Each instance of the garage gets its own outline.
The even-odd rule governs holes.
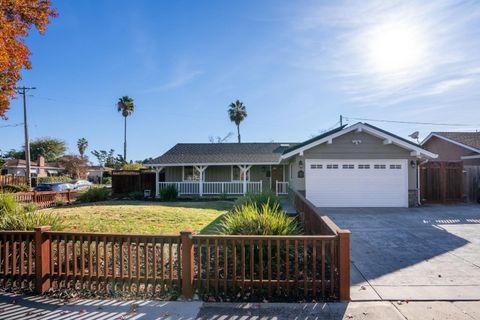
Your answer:
[[[322,160],[318,159],[307,159],[305,163],[305,182],[306,198],[319,207],[408,207],[408,160],[404,159],[357,159],[353,160],[337,159]]]

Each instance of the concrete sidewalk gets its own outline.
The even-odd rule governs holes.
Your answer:
[[[370,302],[330,303],[306,304],[228,304],[222,303],[204,304],[197,318],[201,320],[279,320],[296,319],[308,320],[312,319],[325,320],[401,320],[467,320],[480,319],[480,301],[456,302],[397,302],[375,301]]]

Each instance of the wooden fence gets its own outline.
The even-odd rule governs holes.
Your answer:
[[[59,203],[71,203],[75,201],[79,193],[78,191],[74,190],[69,190],[65,191],[61,191],[57,192],[53,191],[46,191],[38,192],[34,191],[30,192],[20,192],[12,194],[17,202],[26,204],[27,203],[32,203],[36,205],[41,208],[45,208],[54,206]]]
[[[246,296],[251,300],[275,299],[296,301],[301,300],[349,300],[349,232],[341,230],[331,235],[277,236],[245,236],[199,235],[186,231],[178,235],[166,236],[57,232],[45,227],[38,227],[34,232],[0,231],[0,280],[4,286],[30,288],[41,294],[52,288],[70,288],[108,291],[112,290],[157,295],[164,293],[182,294],[188,300],[197,293],[203,296],[234,300]]]
[[[480,166],[464,166],[464,174],[465,172],[464,181],[464,186],[465,194],[467,201],[474,202],[480,202]]]
[[[465,200],[463,190],[464,183],[463,180],[463,166],[462,162],[430,161],[420,167],[420,193],[422,202],[440,203],[461,202]]]
[[[0,187],[6,185],[25,185],[27,184],[27,180],[25,176],[21,176],[5,175],[0,175]]]
[[[152,198],[155,194],[156,186],[155,172],[146,171],[138,170],[140,171],[130,170],[116,170],[112,172],[112,194],[115,196],[129,195],[130,193],[139,192],[143,194],[144,190],[150,190]]]

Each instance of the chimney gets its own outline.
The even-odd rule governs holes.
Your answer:
[[[45,158],[42,156],[38,156],[37,161],[37,166],[40,167],[44,167],[45,165]]]
[[[47,176],[47,174],[44,168],[45,166],[45,158],[42,156],[38,156],[37,161],[37,165],[38,169],[37,170],[37,176],[39,177],[43,177]]]

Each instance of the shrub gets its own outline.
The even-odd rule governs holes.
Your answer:
[[[218,230],[223,234],[234,235],[296,235],[301,234],[302,230],[300,226],[295,219],[287,216],[284,211],[280,210],[278,204],[271,206],[269,202],[260,207],[255,204],[247,204],[243,206],[234,208],[234,210],[226,215]]]
[[[177,199],[178,195],[178,193],[176,187],[173,185],[168,185],[160,191],[160,196],[161,200],[166,201],[173,201]]]
[[[133,192],[129,194],[129,198],[133,200],[143,200],[144,198],[144,194],[141,192]]]
[[[244,196],[237,199],[234,204],[234,208],[240,208],[247,205],[255,205],[259,208],[263,207],[266,203],[272,209],[276,207],[279,209],[281,209],[279,198],[275,194],[266,192],[264,193],[248,193]]]
[[[77,201],[81,203],[87,203],[94,202],[105,201],[109,199],[111,194],[111,190],[108,188],[102,187],[104,188],[91,188],[77,197]]]
[[[57,230],[61,228],[61,218],[52,212],[36,212],[36,206],[32,204],[24,205],[19,205],[11,194],[0,194],[0,229],[5,230],[32,230],[38,226],[50,225],[52,229]]]
[[[67,182],[71,182],[72,180],[72,178],[68,176],[64,175],[65,176],[56,176],[42,177],[38,177],[37,180],[37,184],[46,183],[50,183]]]
[[[5,193],[10,193],[25,192],[29,191],[29,189],[28,185],[16,185],[8,184],[1,187],[1,190]]]
[[[102,179],[102,183],[106,185],[111,185],[112,183],[112,177],[110,176],[104,176]]]

